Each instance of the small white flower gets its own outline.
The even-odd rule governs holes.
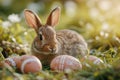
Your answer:
[[[100,34],[102,36],[105,38],[108,38],[109,34],[107,32],[101,31]]]
[[[104,36],[105,34],[104,30],[103,32],[102,30],[100,33],[101,36]]]
[[[16,22],[20,22],[21,20],[21,18],[16,14],[12,14],[8,16],[8,20],[9,20],[14,23]]]
[[[72,1],[68,1],[65,3],[66,13],[69,17],[73,17],[75,15],[76,11],[76,3],[75,3]]]
[[[98,36],[96,36],[95,39],[98,40],[101,38]]]
[[[100,6],[98,7],[102,10],[106,11],[110,9],[112,5],[112,3],[108,0],[101,0],[98,5]]]
[[[88,23],[87,22],[86,27],[88,30],[92,28],[92,24]]]
[[[9,21],[6,21],[2,22],[2,24],[3,28],[7,28],[11,26],[11,23]]]
[[[98,9],[96,8],[91,8],[89,12],[90,16],[94,18],[98,17],[99,13]]]
[[[102,30],[108,30],[109,28],[109,24],[104,22],[102,25]]]
[[[105,38],[108,38],[109,37],[109,33],[105,33]]]

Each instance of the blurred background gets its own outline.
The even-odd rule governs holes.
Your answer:
[[[0,28],[1,26],[0,34],[1,36],[0,41],[4,40],[6,41],[17,42],[23,44],[31,44],[32,41],[35,35],[35,34],[34,30],[29,28],[25,22],[24,14],[23,13],[24,9],[28,9],[32,10],[37,13],[43,22],[43,25],[46,21],[47,17],[51,10],[55,8],[56,6],[60,6],[61,8],[61,15],[59,24],[56,26],[56,30],[65,29],[65,28],[74,30],[78,32],[83,35],[87,42],[88,42],[90,50],[91,49],[98,49],[103,50],[108,49],[112,47],[113,48],[119,47],[120,43],[120,28],[119,30],[120,24],[120,17],[119,19],[120,13],[120,4],[119,6],[120,1],[118,0],[19,0],[0,0]]]

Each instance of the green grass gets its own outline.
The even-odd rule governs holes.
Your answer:
[[[82,34],[86,37],[86,41],[87,41],[89,47],[89,51],[90,55],[94,55],[100,58],[104,61],[104,64],[100,65],[94,65],[88,62],[86,62],[86,64],[90,66],[83,66],[83,69],[78,71],[60,72],[59,73],[57,72],[51,71],[49,66],[43,66],[43,70],[37,73],[22,74],[22,73],[16,70],[12,70],[5,68],[1,68],[0,70],[0,74],[1,80],[11,80],[15,79],[22,80],[37,80],[41,79],[46,80],[67,80],[119,80],[120,76],[120,67],[119,63],[120,59],[120,49],[118,39],[119,41],[119,35],[115,34],[112,33],[114,32],[110,32],[108,33],[110,36],[106,38],[104,35],[98,34],[101,32],[97,31],[97,32],[92,30],[88,32],[90,33],[88,36],[88,33],[80,32]],[[30,46],[30,45],[32,42],[33,38],[35,35],[34,31],[31,29],[26,28],[28,27],[23,28],[21,24],[15,23],[13,25],[8,28],[4,28],[2,25],[0,28],[0,36],[1,34],[0,41],[0,45],[1,61],[4,60],[2,53],[6,54],[6,56],[17,55],[29,54]],[[96,35],[99,38],[97,39],[96,40]],[[96,34],[92,34],[95,32],[96,32]],[[24,33],[26,32],[27,34]],[[84,64],[85,64],[85,62],[83,63]]]
[[[97,0],[90,1],[94,4],[92,4],[87,0],[83,0],[80,2],[76,3],[77,9],[75,15],[72,17],[67,15],[63,9],[60,20],[60,23],[56,26],[56,30],[66,29],[65,28],[74,30],[82,35],[85,39],[88,44],[89,52],[90,55],[93,55],[98,57],[104,61],[104,64],[100,65],[94,65],[89,62],[82,62],[80,63],[85,64],[88,66],[83,65],[83,66],[82,70],[75,71],[61,72],[57,72],[51,71],[49,65],[45,66],[43,66],[43,70],[37,73],[22,74],[20,71],[14,69],[2,68],[0,66],[0,76],[1,80],[120,80],[120,31],[119,27],[120,23],[119,15],[120,13],[116,5],[119,5],[119,1],[114,1],[112,5],[113,5],[110,9],[105,11],[105,10],[100,9],[99,5],[100,1],[95,1]],[[30,49],[32,41],[36,35],[34,30],[26,26],[25,19],[15,23],[8,20],[8,21],[12,24],[8,27],[1,25],[6,21],[1,19],[0,20],[0,61],[4,60],[4,55],[6,57],[13,55],[19,55],[30,54]],[[98,11],[96,18],[93,14],[91,17],[91,12],[92,10],[96,10],[94,12]],[[46,13],[44,16],[42,13],[41,18],[45,24],[45,18],[44,20]],[[110,3],[112,1],[106,0]],[[89,6],[88,5],[88,4],[89,2]]]

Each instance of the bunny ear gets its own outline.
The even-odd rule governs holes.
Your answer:
[[[56,7],[50,14],[47,20],[47,23],[46,24],[54,27],[58,22],[59,21],[60,11],[60,7]]]
[[[24,10],[24,13],[27,24],[31,27],[32,27],[37,31],[40,26],[42,25],[41,22],[41,21],[37,14],[36,14],[30,10]]]

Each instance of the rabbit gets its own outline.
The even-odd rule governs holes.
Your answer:
[[[88,47],[86,42],[82,36],[78,33],[72,30],[65,29],[63,30],[55,31],[55,26],[58,24],[60,15],[61,8],[60,7],[56,7],[56,8],[52,10],[47,19],[47,21],[45,25],[42,24],[40,19],[37,14],[30,10],[26,9],[25,8],[24,13],[26,21],[26,22],[30,27],[34,28],[35,31],[37,35],[34,40],[32,44],[31,50],[32,54],[36,56],[41,60],[43,64],[50,64],[51,60],[55,57],[59,55],[64,55],[62,54],[71,55],[75,57],[77,57],[79,54],[82,58],[83,57],[88,54]]]

